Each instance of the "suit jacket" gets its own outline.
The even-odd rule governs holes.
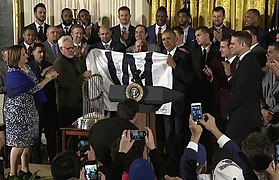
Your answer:
[[[251,51],[257,58],[258,59],[261,66],[261,67],[265,67],[266,65],[266,53],[267,53],[266,51],[263,47],[262,48],[260,44],[257,44]]]
[[[2,59],[0,61],[0,94],[4,94],[8,93],[6,91],[6,75],[8,67],[6,62]]]
[[[195,78],[193,88],[194,95],[193,93],[192,97],[193,97],[192,101],[195,102],[201,102],[203,107],[204,112],[208,112],[213,113],[217,110],[213,108],[212,104],[214,104],[214,91],[212,83],[208,80],[203,70],[205,67],[205,65],[209,66],[210,69],[211,67],[211,61],[216,57],[217,51],[217,50],[214,45],[211,45],[211,47],[208,53],[206,62],[202,62],[202,51],[200,46],[199,46],[192,50],[191,55],[192,56],[193,70],[195,74]]]
[[[147,32],[148,34],[147,41],[151,44],[157,44],[156,28],[156,24],[152,25],[147,28]],[[165,50],[164,49],[164,48],[163,44],[160,45],[161,51]],[[167,29],[169,28],[167,25]]]
[[[56,27],[62,30],[61,33],[62,31],[62,36],[66,36],[67,35],[71,36],[71,29],[73,25],[72,24],[68,30],[68,33],[66,34],[64,29],[63,28],[62,23],[56,26]]]
[[[197,43],[195,39],[195,30],[191,27],[189,27],[186,41],[185,42],[186,45],[190,50],[196,47],[197,47]]]
[[[128,47],[129,47],[135,44],[136,39],[135,38],[135,27],[130,24],[128,31],[130,32],[129,35],[129,37],[127,41],[125,46]],[[121,33],[120,24],[118,24],[118,25],[111,28],[112,33],[112,37],[113,41],[117,43],[121,43],[120,39]]]
[[[272,41],[272,37],[270,33],[264,29],[263,29],[259,26],[257,26],[258,30],[258,40],[260,45],[265,49],[267,49],[270,44],[271,44],[273,40]]]
[[[59,55],[55,55],[53,51],[52,52],[52,48],[48,41],[46,41],[42,43],[44,46],[45,53],[45,57],[44,57],[46,61],[50,63],[51,64],[53,64],[56,58],[61,54],[57,43],[57,54]]]
[[[56,80],[55,78],[56,94],[56,98],[58,109],[64,107],[82,107],[82,91],[81,87],[83,83],[85,78],[84,78],[83,74],[85,70],[83,69],[82,68],[81,63],[79,60],[66,58],[65,56],[61,55],[54,61],[53,68],[55,70],[59,73],[59,75]]]
[[[230,131],[230,127],[247,127],[247,131],[257,128],[261,127],[260,99],[262,96],[262,89],[261,85],[262,73],[260,65],[257,60],[255,61],[256,57],[250,52],[244,56],[242,60],[238,64],[238,66],[233,76],[234,76],[231,92],[231,96],[226,111],[229,116],[228,126],[226,132]]]
[[[44,26],[44,35],[42,39],[38,39],[42,42],[43,42],[47,40],[46,31],[47,33],[47,28],[51,26],[45,23]],[[35,22],[34,22],[30,24],[25,27],[32,27],[30,28],[34,29],[37,34],[38,37],[38,33],[40,32],[38,32],[36,27]],[[19,42],[19,44],[23,42],[24,41],[22,36],[21,35]]]
[[[161,52],[161,48],[155,44],[149,44],[148,47],[148,51],[153,52],[159,52],[160,53]],[[127,53],[133,53],[134,51],[134,49],[135,45],[133,45],[128,48],[126,50]]]
[[[126,48],[122,43],[115,42],[114,40],[113,40],[110,45],[110,48],[114,51],[121,52],[125,52]],[[90,52],[90,50],[96,48],[101,49],[105,49],[105,48],[102,43],[103,42],[99,42],[99,43],[93,45],[88,52]]]

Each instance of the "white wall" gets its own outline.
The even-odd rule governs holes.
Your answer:
[[[47,18],[46,23],[53,25],[57,25],[61,23],[61,10],[66,7],[73,9],[76,8],[78,13],[79,10],[83,8],[87,9],[90,13],[94,22],[97,21],[101,25],[104,23],[113,26],[118,24],[117,12],[118,8],[125,5],[129,7],[131,11],[131,23],[134,25],[140,24],[149,25],[150,23],[150,12],[149,14],[150,7],[147,2],[147,0],[24,0],[24,25],[28,25],[34,21],[33,8],[37,3],[41,2],[45,4],[47,9]]]

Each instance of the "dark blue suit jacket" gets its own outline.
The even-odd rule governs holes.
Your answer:
[[[187,38],[185,43],[188,48],[189,46],[190,51],[191,50],[196,47],[197,47],[197,43],[195,39],[195,31],[191,26],[188,30],[188,33]]]
[[[120,39],[121,33],[120,24],[118,24],[118,25],[111,28],[112,33],[112,37],[113,41],[117,43],[121,43]],[[135,44],[136,39],[135,38],[135,27],[131,25],[130,24],[128,31],[130,32],[129,37],[126,43],[127,47],[129,47]]]

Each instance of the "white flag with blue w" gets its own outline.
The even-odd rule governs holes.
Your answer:
[[[116,111],[117,107],[117,103],[110,102],[108,98],[109,89],[110,85],[126,85],[130,84],[133,76],[132,74],[138,69],[145,73],[145,77],[142,81],[143,85],[154,86],[161,86],[166,87],[172,89],[172,68],[167,65],[166,61],[168,56],[164,54],[153,52],[129,53],[124,54],[124,53],[112,51],[96,49],[92,49],[89,53],[86,60],[87,69],[93,71],[91,72],[95,74],[99,74],[103,77],[104,85],[104,95],[105,109],[111,111]],[[166,103],[155,113],[170,115],[171,111],[171,103]]]

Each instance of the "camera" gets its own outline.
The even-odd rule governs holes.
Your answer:
[[[196,122],[202,118],[202,108],[201,103],[191,103],[191,114],[194,121]]]
[[[90,150],[89,142],[88,139],[84,138],[80,138],[79,145],[80,156],[83,157],[84,157],[86,152],[89,150]]]
[[[86,180],[98,180],[98,166],[96,161],[86,161],[84,166],[85,172],[85,176]]]
[[[140,140],[144,139],[144,138],[146,135],[146,131],[134,130],[130,130],[130,134],[131,140]]]

